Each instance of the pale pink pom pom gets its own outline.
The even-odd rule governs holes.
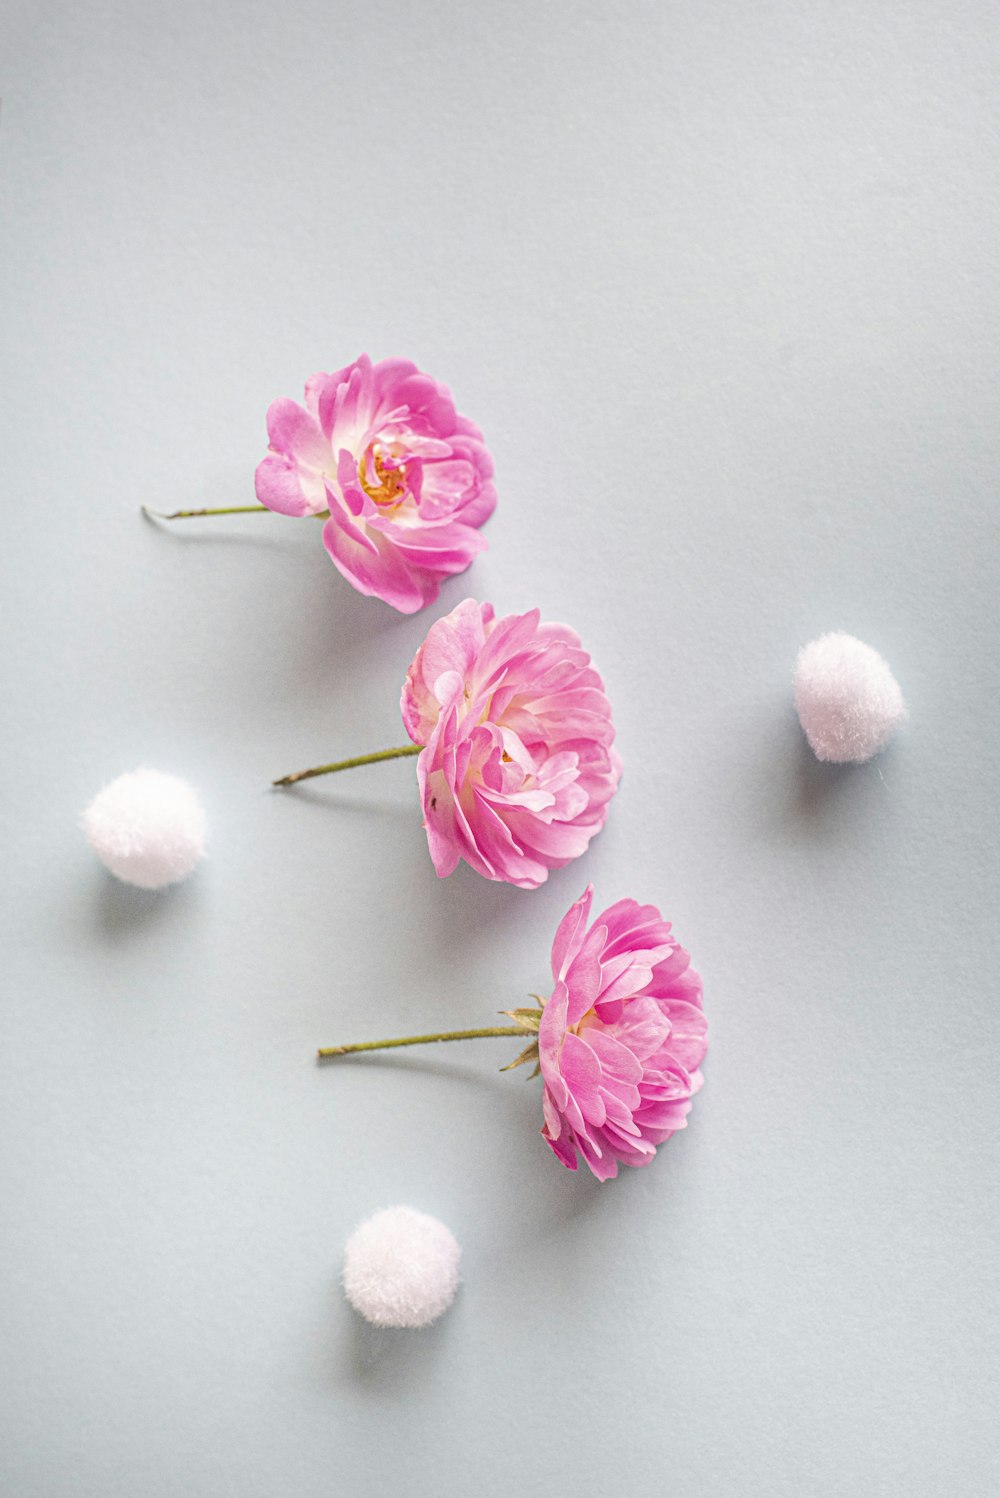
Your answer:
[[[797,658],[794,686],[795,703],[801,726],[818,759],[838,763],[863,763],[883,749],[907,714],[902,693],[885,659],[873,648],[845,632],[831,632],[803,647]]]
[[[437,1319],[451,1304],[458,1288],[460,1248],[451,1231],[437,1219],[408,1207],[399,1206],[378,1211],[355,1230],[346,1246],[343,1279],[346,1297],[356,1311],[374,1325],[386,1328],[422,1328]]]
[[[88,842],[106,868],[122,881],[146,889],[159,889],[182,880],[191,873],[204,855],[206,827],[205,815],[195,791],[179,777],[143,768],[122,775],[102,789],[83,813],[83,825]]]
[[[544,1136],[561,1163],[576,1171],[578,1153],[600,1181],[616,1176],[619,1163],[637,1167],[650,1163],[657,1147],[685,1124],[693,1096],[703,1083],[699,1068],[707,1050],[707,1025],[702,1009],[702,982],[657,908],[624,899],[601,913],[587,929],[592,899],[592,886],[570,909],[556,933],[552,950],[553,994],[543,1008],[538,1037],[539,1061],[543,1082]]]
[[[400,704],[407,732],[415,743],[425,746],[418,760],[418,775],[429,847],[438,876],[448,876],[462,858],[484,877],[532,889],[581,853],[604,824],[621,770],[609,704],[601,678],[575,632],[561,624],[540,623],[538,609],[496,620],[492,606],[468,599],[433,625],[409,669]]]
[[[375,364],[364,354],[356,362],[333,374],[318,373],[306,382],[304,408],[288,398],[274,401],[266,414],[271,453],[256,468],[256,497],[274,511],[299,516],[331,512],[323,530],[323,540],[335,565],[359,593],[379,597],[403,613],[412,613],[436,600],[443,578],[465,571],[487,542],[479,531],[497,503],[490,457],[476,424],[457,413],[448,390],[408,361],[392,357]]]

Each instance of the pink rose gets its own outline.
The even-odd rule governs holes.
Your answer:
[[[601,679],[575,633],[564,625],[540,623],[538,609],[496,620],[492,606],[469,599],[433,625],[409,669],[400,704],[409,738],[423,747],[417,768],[430,853],[439,877],[448,876],[462,858],[484,877],[532,889],[544,882],[550,869],[561,867],[582,853],[603,824],[621,772],[610,708]]]
[[[403,359],[387,359],[375,364],[366,355],[334,374],[316,373],[306,383],[304,408],[288,398],[274,401],[266,414],[271,453],[256,469],[257,500],[272,510],[296,516],[330,512],[322,533],[326,548],[341,573],[362,594],[379,597],[403,613],[412,613],[436,600],[443,578],[465,571],[486,543],[479,530],[496,506],[492,463],[478,427],[457,412],[446,388]]]
[[[552,948],[553,994],[544,1007],[539,1024],[539,1061],[543,1082],[544,1137],[563,1164],[576,1171],[578,1152],[598,1180],[616,1176],[619,1162],[637,1167],[651,1162],[657,1146],[685,1124],[693,1095],[703,1083],[699,1068],[707,1049],[707,1027],[701,1005],[702,981],[689,965],[690,957],[671,934],[671,927],[654,907],[623,899],[605,911],[586,930],[592,899],[591,886],[560,923]]]

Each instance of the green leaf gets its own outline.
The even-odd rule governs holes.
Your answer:
[[[499,1068],[502,1072],[510,1070],[532,1061],[537,1061],[538,1055],[538,1045],[537,1041],[533,1041],[521,1052],[515,1060],[505,1067]]]
[[[542,1009],[522,1007],[499,1012],[511,1017],[518,1026],[527,1031],[534,1033],[538,1031],[542,1015]]]

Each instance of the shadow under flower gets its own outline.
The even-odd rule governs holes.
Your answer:
[[[499,1059],[495,1069],[473,1064],[463,1064],[458,1055],[451,1061],[426,1054],[440,1050],[461,1051],[462,1043],[446,1043],[436,1042],[423,1047],[401,1048],[395,1051],[363,1053],[327,1057],[317,1056],[314,1061],[317,1068],[324,1071],[350,1067],[352,1071],[359,1067],[373,1068],[376,1072],[404,1067],[408,1070],[481,1088],[485,1082],[501,1082],[500,1069],[506,1062]],[[511,1060],[518,1053],[518,1037],[511,1037]]]
[[[277,533],[274,521],[290,518],[276,515],[247,515],[181,517],[174,519],[141,506],[140,517],[144,525],[182,544],[196,543],[203,546],[235,545],[266,546],[290,553],[300,553],[304,538],[295,536],[288,528]]]
[[[290,798],[329,813],[383,817],[399,817],[410,819],[415,815],[419,818],[419,805],[414,787],[414,803],[412,807],[392,798],[382,800],[374,796],[359,796],[351,791],[349,785],[343,785],[341,794],[329,794],[333,787],[310,782],[296,785],[279,787],[272,784],[267,788],[276,795]]]

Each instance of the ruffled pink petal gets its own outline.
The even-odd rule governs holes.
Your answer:
[[[362,355],[353,366],[341,372],[341,377],[336,383],[329,381],[319,398],[318,413],[321,429],[329,435],[333,448],[347,446],[353,448],[361,442],[371,425],[374,406],[372,366],[368,355]]]
[[[700,1008],[680,1000],[670,1001],[668,1012],[671,1032],[666,1047],[671,1055],[689,1072],[695,1071],[701,1064],[707,1051],[707,1019]]]
[[[613,1026],[613,1033],[620,1043],[628,1047],[641,1062],[645,1063],[665,1046],[671,1034],[671,1024],[655,1000],[637,997],[622,1005],[622,1013]]]
[[[548,878],[549,866],[531,855],[529,851],[515,842],[504,820],[498,816],[485,798],[477,796],[475,800],[476,829],[475,844],[480,853],[489,861],[493,870],[492,877],[497,877],[518,887],[529,889],[538,888]]]
[[[461,844],[460,856],[481,871],[488,866],[491,876],[527,888],[537,887],[551,871],[581,854],[604,822],[621,766],[611,747],[614,731],[607,702],[596,685],[600,680],[574,634],[560,626],[542,626],[536,610],[495,620],[492,609],[467,600],[434,626],[412,662],[402,693],[401,708],[406,729],[415,742],[428,745],[441,712],[456,712],[447,734],[438,739],[434,757],[461,808],[450,829]],[[366,514],[362,518],[369,535],[382,528],[414,567],[430,551],[446,566],[445,552],[435,553],[432,532],[424,532],[415,546],[398,537],[403,524]],[[451,527],[442,526],[437,537],[444,547]]]
[[[592,926],[566,973],[566,982],[569,994],[568,1024],[576,1025],[596,1002],[600,991],[601,971],[600,959],[607,933],[604,926]]]
[[[578,1135],[575,1140],[578,1150],[591,1172],[598,1180],[603,1181],[616,1178],[618,1171],[618,1160],[610,1149],[602,1149],[600,1144]]]
[[[282,513],[299,516],[339,507],[359,523],[357,531],[335,522],[323,532],[327,550],[340,571],[361,593],[380,598],[406,614],[434,602],[444,579],[466,570],[486,544],[480,530],[496,504],[491,461],[476,425],[457,415],[449,391],[406,360],[388,359],[374,365],[364,354],[352,364],[332,374],[318,373],[306,381],[305,406],[284,399],[274,402],[267,413],[271,455],[258,466],[255,484],[260,502]]]
[[[288,459],[278,456],[269,456],[261,461],[255,472],[255,493],[259,502],[275,512],[299,517],[322,512],[327,506],[324,482],[317,474],[300,469]]]
[[[273,451],[294,460],[299,465],[322,473],[329,469],[332,459],[331,448],[313,415],[294,401],[287,399],[278,399],[269,406],[266,419],[270,445]]]
[[[439,590],[437,582],[417,576],[389,547],[381,545],[377,536],[352,524],[343,509],[338,506],[331,514],[323,529],[323,540],[329,554],[340,571],[362,594],[381,598],[403,613],[414,613],[433,600]]]
[[[479,532],[463,524],[455,524],[424,529],[406,528],[396,525],[384,517],[377,517],[375,524],[387,537],[402,556],[412,565],[442,578],[464,572],[479,553],[487,548],[487,541]]]
[[[449,435],[455,431],[456,412],[449,393],[445,387],[403,360],[387,359],[374,367],[375,408],[375,420],[384,419],[383,414],[404,405],[412,417],[419,421],[423,430]]]
[[[612,1178],[620,1164],[636,1168],[650,1163],[658,1147],[686,1125],[692,1099],[703,1083],[699,1068],[707,1046],[707,1027],[700,1003],[700,980],[694,983],[686,954],[671,936],[669,926],[654,908],[625,900],[609,908],[586,930],[592,902],[591,889],[564,916],[553,943],[552,966],[557,988],[543,1010],[539,1031],[539,1060],[544,1082],[544,1135],[564,1165],[578,1155],[600,1181]],[[652,994],[650,975],[663,974],[668,990],[679,984],[687,996]]]
[[[590,911],[593,897],[593,885],[589,884],[582,896],[577,899],[559,924],[552,946],[551,963],[553,978],[557,982],[564,978],[570,963],[579,950]]]
[[[590,1046],[573,1031],[569,1029],[564,1037],[560,1060],[560,1069],[567,1086],[586,1122],[600,1127],[606,1117],[606,1111],[601,1096],[602,1067],[599,1060]]]
[[[538,1032],[539,1064],[546,1085],[553,1093],[556,1107],[561,1111],[565,1108],[568,1095],[568,1089],[559,1067],[560,1048],[566,1028],[568,994],[564,984],[557,984],[556,989],[543,1010]]]

